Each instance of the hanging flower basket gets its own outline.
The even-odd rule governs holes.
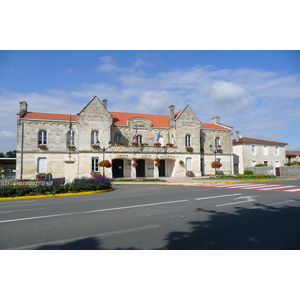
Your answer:
[[[100,167],[110,168],[112,165],[110,161],[108,160],[102,160],[99,164]]]
[[[154,146],[159,147],[161,146],[161,143],[154,143]]]
[[[136,162],[138,159],[136,158],[132,158],[132,161]]]
[[[132,165],[133,167],[137,167],[138,165],[137,161],[136,163],[135,161]]]
[[[155,158],[154,161],[158,163],[160,162],[160,159],[159,158]]]
[[[159,167],[161,164],[157,162],[155,164],[156,167]]]
[[[222,164],[218,161],[213,161],[211,164],[212,168],[218,168],[222,167]]]
[[[184,162],[181,160],[180,159],[179,164],[180,166],[184,166]]]
[[[42,150],[47,150],[47,148],[48,150],[47,145],[40,144],[42,145],[38,145],[38,148]]]
[[[193,152],[193,148],[191,147],[186,147],[186,150],[189,152]]]
[[[68,145],[67,148],[72,151],[75,151],[76,149],[76,147],[71,145]]]

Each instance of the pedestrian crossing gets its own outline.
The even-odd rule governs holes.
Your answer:
[[[228,183],[224,184],[208,184],[202,185],[200,186],[207,187],[219,188],[234,189],[252,190],[267,191],[283,192],[296,193],[300,193],[300,186],[290,185],[267,184],[254,183]],[[201,185],[196,185],[199,186]]]

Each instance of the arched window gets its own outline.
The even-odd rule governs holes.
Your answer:
[[[92,132],[91,130],[91,145],[95,145],[99,139],[99,132],[97,130],[93,130]]]
[[[38,145],[46,145],[47,143],[47,131],[45,130],[40,130],[38,133]]]
[[[189,134],[188,133],[185,137],[185,147],[191,147],[191,135]]]
[[[140,145],[141,145],[143,141],[142,135],[138,135],[136,136],[136,140],[139,146]]]
[[[67,132],[67,146],[75,146],[75,132],[72,130],[71,130]]]
[[[121,142],[121,135],[119,134],[115,134],[114,137],[114,141],[115,143],[120,142]]]
[[[215,149],[219,149],[218,148],[220,145],[220,139],[221,138],[217,137],[215,139]]]

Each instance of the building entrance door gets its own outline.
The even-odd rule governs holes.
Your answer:
[[[165,173],[165,160],[160,160],[159,164],[160,162],[159,171],[159,177],[163,177],[166,176]]]
[[[112,161],[112,168],[113,178],[120,178],[124,177],[123,160],[121,159],[116,159]]]
[[[143,159],[138,159],[137,162],[138,166],[136,168],[136,177],[145,177],[145,160]]]

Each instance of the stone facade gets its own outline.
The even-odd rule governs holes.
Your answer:
[[[75,173],[74,177],[90,176],[92,172],[104,172],[109,177],[124,177],[128,178],[143,177],[177,177],[186,176],[186,171],[191,171],[197,176],[214,174],[215,170],[211,166],[211,162],[218,158],[223,165],[221,170],[228,174],[233,173],[233,159],[231,138],[232,134],[232,127],[220,123],[219,117],[213,118],[211,123],[202,123],[195,114],[189,105],[179,112],[175,113],[173,104],[169,107],[170,115],[149,115],[145,114],[109,112],[107,108],[107,100],[100,101],[95,95],[77,115],[67,115],[29,112],[27,102],[21,102],[17,120],[17,178],[32,179],[39,173],[52,173],[53,177],[64,177],[71,164]],[[215,154],[210,150],[209,145],[216,146],[216,138],[221,145],[222,151]],[[97,164],[102,160],[109,160],[113,167],[104,169]],[[133,158],[137,159],[137,167],[133,166]],[[155,160],[160,158],[159,167]],[[155,146],[159,142],[161,146]],[[66,163],[72,160],[72,164]]]
[[[239,138],[239,132],[237,132],[237,138],[233,140],[234,166],[234,170],[236,174],[243,174],[246,169],[253,168],[257,164],[264,164],[267,166],[275,168],[285,165],[286,155],[286,151],[285,149],[286,143],[257,139],[245,137]]]

